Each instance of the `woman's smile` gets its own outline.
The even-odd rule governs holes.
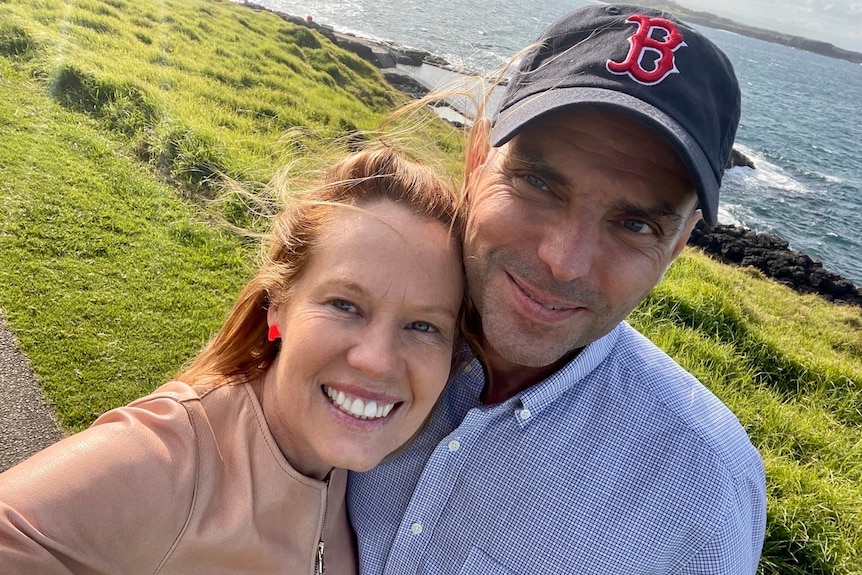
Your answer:
[[[322,389],[329,398],[334,406],[338,407],[342,411],[358,419],[381,419],[387,417],[392,410],[396,405],[396,403],[387,403],[368,398],[364,399],[324,385]]]

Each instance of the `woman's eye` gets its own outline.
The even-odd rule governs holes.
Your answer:
[[[337,309],[349,313],[357,313],[357,309],[355,305],[349,302],[344,300],[336,299],[331,302],[331,305]]]
[[[623,220],[622,225],[628,230],[638,234],[642,234],[646,235],[655,233],[653,229],[650,225],[645,222],[638,220]]]
[[[422,321],[416,321],[408,324],[407,328],[413,330],[418,331],[424,333],[431,333],[439,331],[433,326],[429,323]]]

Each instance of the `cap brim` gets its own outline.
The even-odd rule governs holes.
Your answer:
[[[549,116],[562,111],[582,107],[596,107],[610,109],[624,113],[646,124],[664,136],[681,158],[693,181],[705,221],[710,226],[717,225],[718,194],[719,187],[716,175],[700,146],[676,121],[662,111],[639,99],[621,92],[599,88],[585,87],[571,87],[546,90],[523,99],[495,116],[491,134],[491,146],[496,147],[502,146],[523,130]]]

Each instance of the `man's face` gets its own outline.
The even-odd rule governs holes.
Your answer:
[[[668,266],[683,248],[690,231],[699,218],[694,190],[679,157],[657,133],[633,119],[606,111],[580,110],[558,114],[527,129],[502,148],[490,151],[487,161],[468,183],[470,210],[464,245],[465,264],[471,296],[482,318],[484,336],[498,362],[536,368],[548,366],[611,331],[660,280]]]

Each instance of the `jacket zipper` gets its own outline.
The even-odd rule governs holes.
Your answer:
[[[316,567],[315,573],[319,575],[323,575],[325,570],[324,563],[324,541],[320,540],[318,544],[317,554]]]
[[[324,496],[324,501],[323,510],[320,533],[321,538],[318,543],[315,565],[314,571],[315,575],[323,575],[325,571],[324,558],[324,550],[325,544],[323,540],[324,531],[325,531],[329,497],[330,479],[328,475],[324,480],[326,485]]]

